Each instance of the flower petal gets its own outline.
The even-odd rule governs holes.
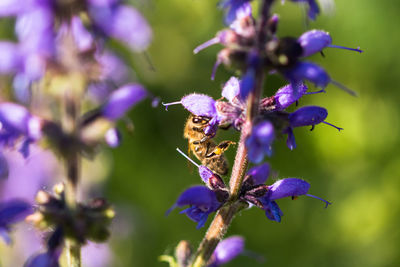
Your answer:
[[[144,87],[139,84],[131,83],[119,88],[110,94],[110,96],[108,100],[105,104],[102,109],[102,115],[107,118],[114,121],[124,116],[127,111],[134,105],[145,98],[148,94]]]
[[[270,172],[270,168],[269,164],[265,163],[263,164],[252,168],[246,173],[249,175],[251,175],[253,182],[254,185],[263,184],[265,183],[268,178]]]
[[[185,190],[179,197],[176,203],[177,206],[193,205],[197,206],[201,206],[210,207],[217,202],[215,195],[215,193],[211,190],[204,186],[194,186]]]
[[[321,30],[312,30],[304,33],[298,38],[298,42],[299,42],[303,50],[302,57],[306,57],[321,51],[332,43],[332,39],[330,35],[326,32]]]
[[[315,125],[320,123],[324,121],[326,118],[328,114],[327,110],[324,108],[316,106],[308,106],[297,109],[294,113],[289,114],[289,119],[291,127],[298,127],[302,126]]]
[[[324,69],[317,65],[313,63],[309,62],[298,62],[294,67],[286,71],[285,74],[289,80],[296,82],[295,83],[300,81],[307,80],[313,83],[318,87],[325,88],[331,80],[330,76],[327,73]]]
[[[21,58],[19,50],[17,45],[13,43],[9,42],[0,42],[0,74],[12,74],[15,72],[19,71],[21,67]]]
[[[189,94],[191,95],[184,96],[181,101],[182,105],[189,111],[193,114],[199,116],[204,116],[212,118],[213,117],[217,115],[215,104],[215,100],[209,96],[202,94]]]
[[[242,253],[244,249],[244,238],[240,236],[232,236],[221,241],[217,246],[213,254],[213,257],[215,257],[215,262],[213,263],[217,266],[228,263],[228,262],[232,260]]]
[[[24,201],[20,200],[15,200],[15,199],[7,202],[1,203],[0,204],[0,225],[6,225],[18,222],[22,220],[28,215],[33,212],[32,205]]]
[[[270,200],[280,199],[281,198],[295,196],[303,195],[307,193],[310,187],[309,183],[301,179],[295,178],[287,178],[285,179],[279,180],[269,187],[269,191],[268,196]]]
[[[308,88],[304,83],[300,82],[301,83],[289,84],[279,89],[278,89],[274,96],[275,101],[277,110],[283,110],[285,109],[297,101],[307,92]]]

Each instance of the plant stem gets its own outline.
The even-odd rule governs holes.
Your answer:
[[[246,121],[243,125],[241,131],[241,135],[229,184],[230,186],[230,198],[226,205],[219,210],[213,220],[207,231],[205,236],[200,244],[193,261],[192,267],[202,267],[207,265],[216,247],[224,236],[235,215],[245,204],[237,201],[248,164],[247,151],[245,144],[246,139],[250,135],[253,125],[253,121],[259,112],[259,104],[264,84],[265,74],[262,62],[256,65],[255,74],[255,88],[249,95],[247,102],[247,108]],[[260,59],[263,53],[264,45],[267,37],[265,29],[269,16],[270,8],[274,0],[262,0],[261,14],[257,30],[257,37],[255,50]]]
[[[80,154],[73,146],[72,148],[66,148],[64,158],[65,162],[66,174],[65,193],[66,203],[71,212],[74,213],[77,206],[78,196],[78,186],[80,174]],[[67,95],[65,98],[65,111],[64,130],[68,132],[73,137],[77,136],[78,126],[77,117],[79,113],[79,101],[74,97]],[[66,247],[67,265],[69,267],[81,267],[81,247],[79,243],[72,239],[67,238],[65,242]]]
[[[66,162],[67,180],[65,188],[66,201],[69,208],[73,213],[76,208],[77,202],[77,192],[79,173],[80,168],[79,167],[79,155],[76,153],[74,153],[67,158],[66,157]],[[70,239],[66,239],[66,251],[67,261],[68,267],[81,267],[81,261],[80,244],[74,240]]]
[[[235,203],[235,204],[221,208],[217,213],[212,222],[205,236],[200,244],[195,257],[192,267],[201,267],[206,265],[220,240],[222,239],[226,232],[233,218],[237,211],[240,207],[240,203]]]

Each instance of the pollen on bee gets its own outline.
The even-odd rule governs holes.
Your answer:
[[[292,200],[297,200],[298,198],[298,196],[292,196]]]
[[[220,148],[216,148],[214,151],[215,154],[217,155],[221,155],[223,152],[224,151]]]

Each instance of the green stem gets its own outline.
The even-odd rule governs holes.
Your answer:
[[[191,267],[201,267],[206,266],[211,256],[217,245],[226,233],[227,230],[236,212],[240,209],[241,205],[240,203],[235,203],[235,204],[221,208],[217,213],[209,228],[198,249],[193,263]]]
[[[74,148],[65,148],[65,153],[64,158],[65,162],[66,174],[65,193],[66,203],[72,213],[74,213],[76,209],[78,200],[77,193],[78,195],[78,186],[80,174],[80,157],[79,152]],[[66,95],[65,100],[65,111],[63,125],[64,131],[68,132],[72,137],[77,136],[78,126],[77,118],[79,113],[80,104],[76,97],[71,97],[70,95]],[[66,248],[67,266],[70,267],[81,267],[81,245],[73,239],[66,238],[65,243]]]

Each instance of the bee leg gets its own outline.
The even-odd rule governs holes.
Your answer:
[[[216,155],[221,155],[228,149],[231,144],[235,144],[236,143],[231,141],[225,140],[227,141],[223,141],[214,148],[212,152],[208,154],[207,152],[206,156],[207,158],[212,157]]]

